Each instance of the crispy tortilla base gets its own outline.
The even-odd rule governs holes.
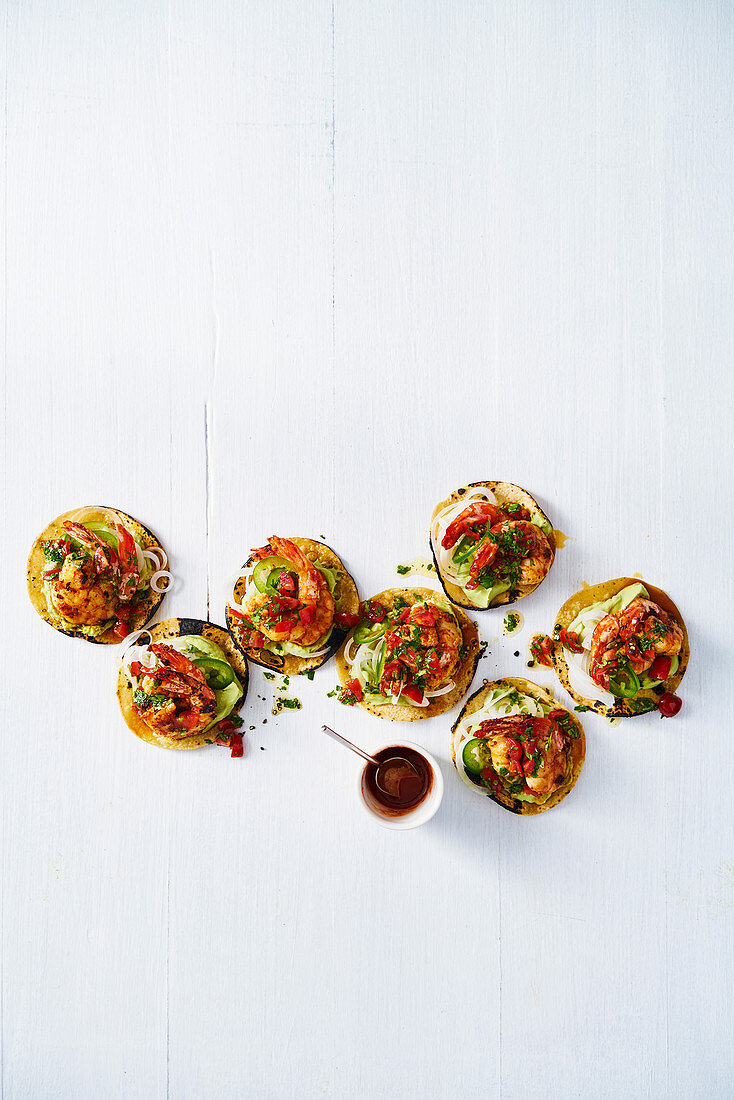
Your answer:
[[[479,639],[476,625],[459,609],[448,604],[448,609],[455,614],[460,625],[466,653],[453,677],[456,686],[449,692],[436,698],[426,707],[413,707],[409,705],[375,704],[364,702],[358,704],[375,716],[389,720],[404,721],[420,720],[444,713],[452,709],[467,692],[475,673],[479,657]],[[389,609],[395,606],[396,597],[402,597],[410,606],[427,600],[446,607],[448,601],[434,590],[420,587],[386,590],[371,598]],[[344,687],[352,677],[350,668],[344,657],[344,649],[353,632],[351,630],[335,658],[340,681]]]
[[[143,549],[162,545],[155,535],[136,519],[119,510],[105,506],[91,506],[87,508],[73,509],[60,515],[49,524],[34,541],[27,563],[27,582],[30,599],[38,614],[57,631],[69,637],[77,637],[95,644],[118,644],[123,640],[115,635],[112,627],[97,637],[89,637],[78,629],[64,629],[55,624],[49,613],[43,586],[43,574],[45,567],[43,544],[46,540],[64,538],[67,534],[62,524],[82,512],[89,512],[88,519],[95,511],[112,513],[130,532]],[[139,605],[136,615],[130,619],[130,632],[140,629],[154,616],[164,598],[165,592],[157,593],[150,588]]]
[[[249,675],[246,661],[234,645],[228,633],[222,628],[214,624],[196,619],[173,618],[155,624],[148,628],[154,642],[164,642],[168,639],[189,635],[202,636],[217,645],[226,655],[242,686],[243,694],[233,713],[239,710],[246,699]],[[122,664],[118,673],[117,696],[123,716],[129,728],[140,738],[148,743],[175,750],[186,750],[207,746],[207,739],[212,740],[211,730],[183,739],[176,739],[154,731],[142,720],[133,707],[133,690]]]
[[[683,631],[683,642],[679,656],[679,666],[675,674],[668,678],[657,690],[643,689],[631,700],[617,699],[611,706],[597,700],[590,700],[580,695],[570,684],[568,665],[563,646],[556,641],[551,655],[556,672],[564,687],[576,702],[608,718],[623,717],[633,717],[650,712],[650,710],[636,710],[633,705],[643,700],[653,701],[656,707],[660,695],[664,692],[675,692],[685,673],[690,654],[688,635],[684,621],[678,609],[666,593],[645,581],[638,578],[618,578],[582,589],[563,604],[556,617],[555,624],[557,629],[568,627],[582,610],[594,603],[610,599],[629,585],[642,583],[650,595],[650,599],[674,617]]]
[[[497,793],[480,784],[475,785],[479,793],[485,794],[497,804],[515,814],[526,816],[533,816],[549,810],[562,801],[575,785],[584,763],[586,746],[584,730],[578,718],[557,702],[551,691],[523,678],[506,677],[483,685],[468,700],[452,728],[451,750],[453,762],[456,768],[456,751],[455,734],[460,723],[466,717],[480,709],[490,691],[498,687],[510,685],[518,691],[532,696],[541,703],[566,711],[579,731],[579,736],[571,745],[572,770],[570,779],[551,795],[547,802],[540,804],[531,803],[512,798],[509,794]]]
[[[450,505],[459,501],[473,488],[485,489],[493,493],[499,503],[518,503],[529,510],[538,512],[551,528],[551,534],[547,536],[553,554],[547,575],[552,567],[556,551],[555,534],[549,519],[536,500],[522,488],[511,483],[488,481],[472,483],[453,492],[433,509],[429,530],[430,545],[436,571],[445,592],[453,603],[467,610],[480,613],[511,604],[525,597],[534,591],[545,579],[533,585],[521,585],[500,595],[492,606],[488,608],[478,607],[467,601],[463,590],[445,578],[440,568],[437,554],[432,535],[433,524],[437,514]]]
[[[318,657],[305,658],[292,655],[275,654],[263,649],[257,649],[243,646],[240,641],[238,624],[226,606],[226,620],[228,629],[236,647],[252,662],[285,675],[295,675],[323,666],[336,652],[344,640],[346,632],[335,625],[329,640],[327,652]],[[359,607],[359,596],[355,582],[336,553],[327,544],[303,537],[291,537],[290,541],[294,542],[311,561],[320,563],[339,572],[335,596],[336,610],[356,615]],[[246,578],[241,576],[235,584],[234,595],[237,602],[242,604],[246,588]],[[251,555],[242,568],[247,569],[255,560]]]

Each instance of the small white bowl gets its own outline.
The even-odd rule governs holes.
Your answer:
[[[410,741],[390,741],[380,749],[376,749],[373,755],[385,748],[411,748],[425,758],[433,770],[433,782],[430,792],[415,808],[398,817],[387,817],[374,810],[365,800],[362,785],[365,768],[360,772],[358,788],[360,802],[370,817],[385,828],[395,830],[405,830],[415,828],[431,819],[439,808],[444,793],[444,780],[439,764],[435,759],[424,747]]]

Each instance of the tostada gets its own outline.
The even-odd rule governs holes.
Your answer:
[[[191,749],[214,743],[230,743],[230,738],[242,739],[235,731],[241,722],[236,715],[245,698],[248,684],[247,662],[236,648],[226,630],[214,624],[196,619],[171,618],[140,632],[124,653],[118,674],[117,697],[127,725],[141,739],[170,749]]]
[[[355,582],[336,553],[325,544],[308,538],[271,536],[266,545],[252,551],[234,588],[233,598],[226,608],[227,625],[235,644],[246,657],[263,666],[288,674],[298,674],[322,666],[336,651],[358,615],[359,598]]]
[[[359,621],[350,632],[337,656],[337,667],[342,687],[339,701],[350,704],[358,703],[377,716],[394,720],[416,720],[443,713],[451,709],[466,693],[475,673],[479,655],[477,626],[444,596],[426,588],[416,587],[386,590],[361,605]]]
[[[35,540],[28,559],[27,576],[29,596],[39,615],[61,633],[96,643],[119,643],[126,635],[147,623],[158,609],[172,576],[167,569],[167,555],[152,532],[135,519],[115,508],[92,506],[66,512],[51,522]]]
[[[648,583],[628,578],[619,578],[582,589],[563,604],[556,618],[551,658],[561,682],[578,704],[607,717],[629,717],[657,709],[669,717],[680,709],[680,702],[674,694],[685,672],[689,655],[688,635],[681,614],[666,593]]]
[[[486,794],[504,808],[521,815],[535,815],[554,807],[569,793],[578,779],[585,757],[585,735],[579,720],[564,708],[559,706],[549,691],[523,678],[506,678],[482,686],[466,703],[452,730],[452,755],[456,769],[467,786]]]
[[[524,490],[510,482],[476,482],[457,490],[435,507],[430,523],[430,542],[437,573],[447,596],[464,609],[479,610],[512,603],[530,594],[543,580],[553,564],[556,546],[552,525],[534,498]]]

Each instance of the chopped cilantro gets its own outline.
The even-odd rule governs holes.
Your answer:
[[[401,575],[405,575],[409,574],[411,570],[409,565],[401,565],[403,564],[397,566],[397,573]]]
[[[147,709],[152,706],[157,708],[166,701],[166,697],[161,693],[149,694],[137,688],[133,693],[133,704],[140,709]]]

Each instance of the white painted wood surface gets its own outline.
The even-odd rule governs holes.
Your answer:
[[[2,596],[8,688],[3,694],[2,1089],[3,1098],[174,1098],[731,1097],[734,840],[731,731],[731,557],[734,17],[728,2],[554,3],[327,2],[116,3],[7,1],[4,14],[5,545]],[[455,486],[486,476],[514,480],[533,491],[569,539],[544,587],[524,604],[524,644],[579,584],[637,571],[668,590],[686,614],[693,650],[678,719],[641,718],[614,728],[587,714],[588,761],[574,794],[555,812],[522,821],[465,790],[447,764],[445,802],[433,822],[411,834],[380,831],[356,803],[357,764],[318,732],[327,719],[373,748],[398,735],[416,738],[447,763],[451,715],[396,730],[326,699],[336,675],[328,666],[298,688],[302,711],[271,718],[271,684],[253,672],[245,760],[221,752],[165,753],[136,741],[122,723],[114,696],[115,652],[63,639],[35,616],[24,594],[25,555],[36,532],[63,509],[89,502],[113,503],[149,523],[169,548],[180,583],[163,610],[221,620],[230,584],[248,549],[273,532],[324,535],[350,565],[364,596],[394,583],[396,562],[424,551],[431,506]],[[479,676],[523,671],[492,615],[480,618],[490,649]]]

